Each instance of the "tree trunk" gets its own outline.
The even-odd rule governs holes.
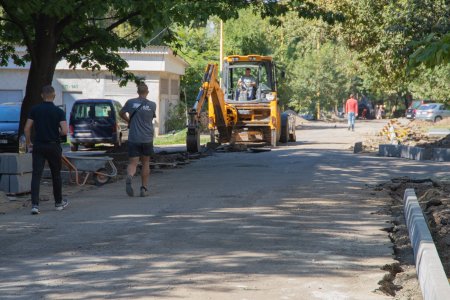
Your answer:
[[[36,29],[36,35],[34,44],[32,45],[32,49],[28,49],[31,57],[31,62],[26,87],[25,96],[22,103],[21,110],[19,133],[23,133],[24,126],[32,106],[42,102],[41,91],[43,86],[51,84],[57,63],[59,60],[57,57],[57,40],[55,34],[55,20],[46,16],[41,16],[38,22],[39,26]]]

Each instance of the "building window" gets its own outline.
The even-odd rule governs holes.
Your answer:
[[[169,80],[167,79],[161,79],[160,82],[160,93],[163,94],[169,94]]]
[[[179,80],[171,80],[171,95],[179,95]]]

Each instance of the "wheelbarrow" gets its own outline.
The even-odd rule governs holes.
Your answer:
[[[117,175],[117,169],[113,162],[113,157],[103,156],[96,157],[92,156],[83,156],[66,153],[62,155],[62,164],[68,168],[71,181],[75,183],[80,186],[85,185],[89,177],[92,175],[96,185],[101,185],[106,184],[109,180]]]

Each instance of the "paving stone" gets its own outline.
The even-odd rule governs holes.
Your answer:
[[[400,157],[401,149],[401,145],[384,144],[380,144],[379,146],[379,150],[378,154],[381,156],[394,157]]]
[[[30,153],[21,154],[15,153],[0,153],[0,174],[21,174],[28,173],[32,172],[32,154]]]

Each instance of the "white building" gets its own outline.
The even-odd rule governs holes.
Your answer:
[[[165,121],[170,108],[180,101],[180,76],[183,75],[188,64],[179,56],[175,56],[170,48],[161,46],[154,46],[143,49],[139,52],[127,50],[119,51],[119,55],[126,60],[129,66],[127,70],[142,78],[149,87],[149,94],[148,99],[155,102],[158,108],[155,126],[155,132],[163,135],[166,131]],[[125,87],[120,87],[117,78],[106,70],[94,72],[81,69],[70,69],[67,61],[63,60],[57,64],[52,85],[56,91],[55,104],[64,106],[69,115],[73,103],[76,99],[95,98],[102,98],[115,99],[124,104],[126,100],[137,96],[135,83],[131,82]],[[16,101],[22,101],[25,91],[29,68],[29,64],[23,67],[16,66],[11,61],[7,67],[0,67],[0,103]],[[25,51],[18,49],[18,54]]]

